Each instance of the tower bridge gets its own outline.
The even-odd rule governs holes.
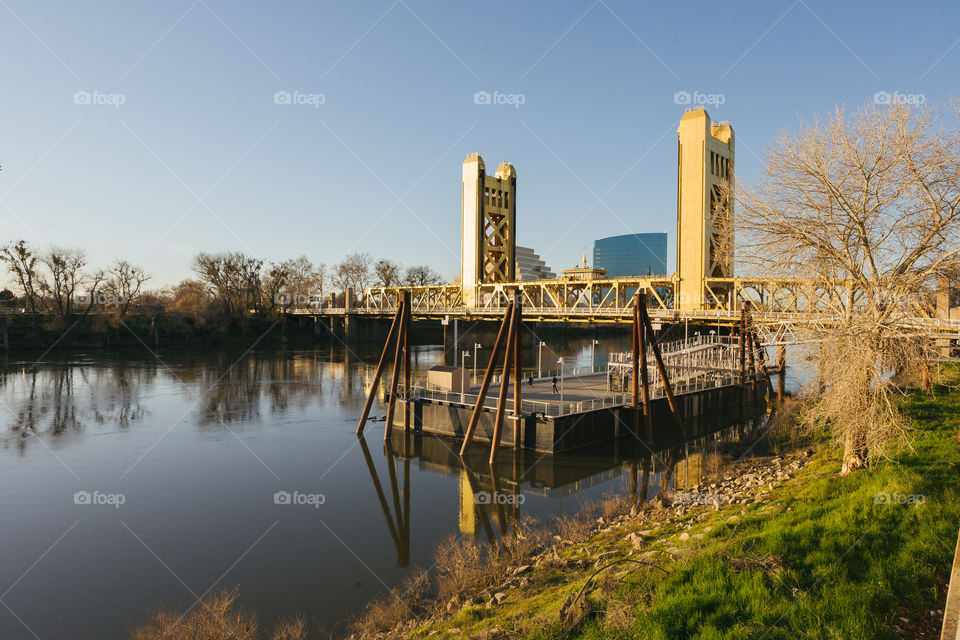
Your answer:
[[[571,269],[561,278],[520,282],[516,267],[517,171],[511,163],[503,161],[493,175],[488,175],[481,154],[470,154],[462,165],[461,277],[457,284],[413,287],[370,287],[359,306],[291,310],[292,314],[381,317],[392,316],[406,291],[410,296],[413,319],[456,317],[476,319],[501,318],[515,291],[522,300],[525,321],[631,322],[631,302],[636,292],[645,292],[651,318],[660,322],[691,321],[722,326],[738,323],[742,309],[749,309],[755,323],[771,338],[790,334],[793,328],[832,325],[854,311],[862,295],[850,280],[825,281],[799,278],[736,277],[734,225],[735,135],[729,122],[713,122],[704,107],[692,107],[683,114],[678,129],[677,194],[677,271],[669,275],[605,278],[599,269]],[[904,331],[955,339],[960,333],[960,320],[951,319],[948,296],[939,295],[926,304],[918,303],[914,312],[900,319]]]

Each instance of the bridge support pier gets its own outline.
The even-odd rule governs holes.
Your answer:
[[[349,315],[343,317],[343,337],[344,341],[349,342],[353,339],[356,328],[357,319]]]

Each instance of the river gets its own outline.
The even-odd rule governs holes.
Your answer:
[[[240,598],[268,626],[281,617],[302,613],[328,630],[344,631],[346,618],[402,580],[412,567],[430,567],[435,545],[447,535],[493,537],[519,515],[543,518],[573,512],[586,502],[629,490],[630,463],[637,460],[635,452],[607,447],[564,456],[504,455],[493,472],[484,462],[468,472],[456,461],[454,441],[399,435],[388,447],[383,443],[383,421],[369,423],[364,441],[353,434],[378,354],[375,347],[323,346],[318,349],[243,348],[166,350],[157,358],[147,352],[56,352],[5,357],[0,384],[4,426],[0,436],[0,639],[123,638],[159,604],[183,611],[215,590],[239,588]],[[611,351],[629,348],[629,338],[554,342],[544,348],[544,361],[562,354],[571,366],[589,367],[592,353],[599,366]],[[418,346],[413,355],[415,378],[444,359],[440,346]],[[678,482],[695,481],[678,471]]]

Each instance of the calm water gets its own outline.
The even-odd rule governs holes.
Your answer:
[[[582,502],[629,489],[630,453],[609,448],[569,456],[505,455],[493,471],[479,454],[466,472],[456,459],[454,442],[433,438],[398,438],[385,447],[382,421],[368,424],[365,442],[353,435],[367,385],[373,374],[374,347],[352,351],[327,347],[317,350],[235,350],[161,353],[162,363],[145,352],[52,354],[39,362],[11,357],[3,361],[0,389],[4,425],[0,435],[0,605],[0,638],[122,638],[159,603],[183,610],[214,589],[239,587],[242,601],[266,623],[301,612],[328,629],[343,629],[343,619],[400,581],[412,566],[430,566],[434,546],[446,535],[495,536],[517,515],[543,517],[577,510]],[[590,366],[590,340],[550,345],[578,366]],[[440,347],[419,347],[414,361],[417,375],[444,358]],[[597,363],[628,344],[607,339],[595,347]],[[511,504],[476,506],[476,494],[497,491]]]

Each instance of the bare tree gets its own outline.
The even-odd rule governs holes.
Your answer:
[[[286,306],[291,303],[287,290],[291,268],[290,261],[286,261],[279,263],[271,263],[269,269],[263,278],[262,286],[263,288],[263,307],[271,313],[276,311],[278,307]]]
[[[285,262],[288,272],[286,290],[287,296],[291,304],[306,304],[310,296],[314,295],[322,297],[324,285],[325,267],[322,263],[316,266],[304,255]]]
[[[387,259],[381,259],[374,265],[374,272],[378,286],[387,287],[399,286],[401,280],[401,266],[397,263]]]
[[[897,410],[898,399],[889,374],[926,361],[930,344],[920,335],[904,330],[903,319],[918,315],[938,277],[960,253],[960,131],[944,122],[938,108],[912,109],[903,105],[885,107],[867,106],[849,115],[839,108],[828,120],[802,123],[796,132],[782,134],[767,153],[765,177],[760,185],[743,190],[739,199],[742,219],[740,251],[766,273],[807,277],[824,290],[848,289],[848,298],[833,305],[834,321],[817,334],[819,374],[810,391],[813,398],[804,414],[804,423],[811,427],[828,426],[844,446],[843,472],[865,467],[873,457],[882,456],[889,440],[905,433],[907,423]]]
[[[343,290],[350,286],[359,300],[363,298],[371,277],[371,267],[372,259],[368,253],[354,253],[346,256],[343,261],[334,267],[333,279],[334,285]]]
[[[418,266],[412,266],[407,269],[405,273],[405,283],[409,286],[427,286],[438,285],[442,283],[442,276],[427,265],[420,265]]]
[[[194,257],[193,269],[207,288],[208,292],[219,304],[225,314],[242,317],[251,311],[260,312],[263,307],[263,297],[261,277],[262,261],[239,252],[213,255],[201,253]]]
[[[143,269],[124,260],[118,260],[110,268],[107,274],[107,278],[104,284],[104,291],[113,299],[113,303],[121,315],[125,315],[133,302],[139,294],[143,284],[150,279]]]
[[[0,261],[6,263],[8,269],[16,278],[29,310],[36,312],[40,304],[42,304],[40,286],[41,277],[38,273],[38,259],[22,239],[14,244],[8,244],[0,248]]]
[[[46,277],[41,280],[41,287],[49,299],[50,309],[66,318],[76,312],[89,313],[95,303],[101,286],[105,278],[105,274],[101,270],[88,275],[84,270],[87,265],[86,256],[82,250],[57,247],[51,247],[39,260],[47,269]]]

